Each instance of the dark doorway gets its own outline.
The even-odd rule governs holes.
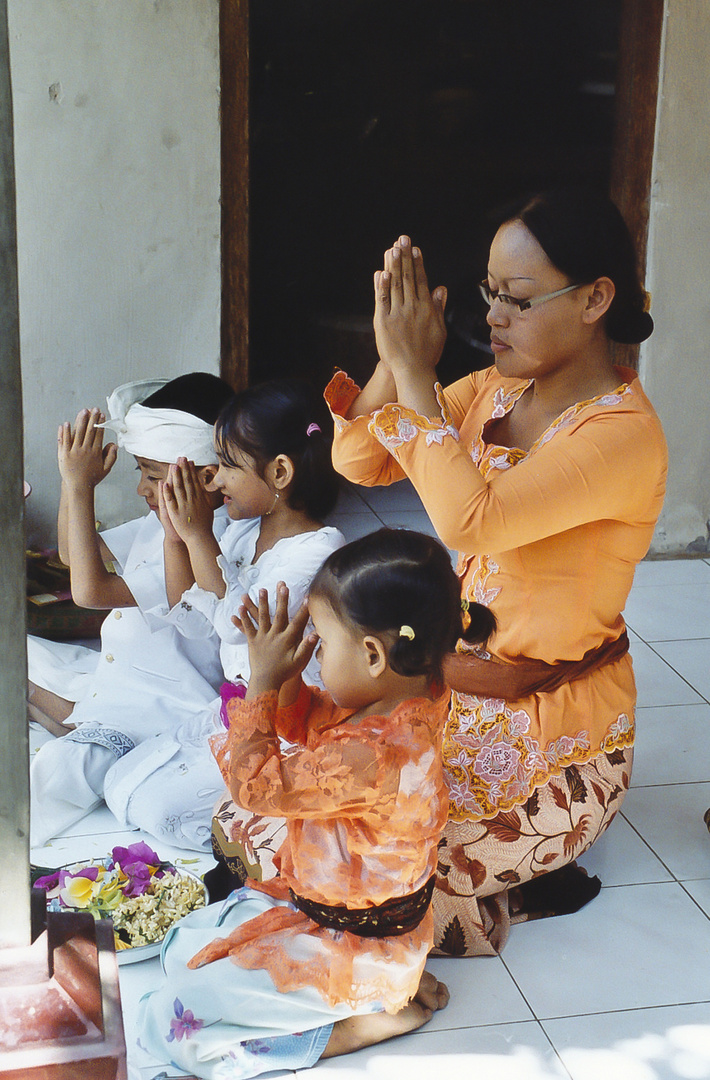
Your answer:
[[[442,364],[443,382],[488,363],[487,334],[475,286],[484,273],[493,211],[516,196],[557,182],[582,181],[609,189],[612,174],[621,18],[638,0],[598,0],[591,6],[560,0],[337,0],[261,0],[250,5],[249,292],[249,381],[298,372],[323,383],[337,364],[361,379],[370,372],[375,354],[371,332],[372,274],[396,236],[405,231],[422,247],[431,283],[449,285],[449,338]]]

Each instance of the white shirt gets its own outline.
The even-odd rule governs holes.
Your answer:
[[[243,595],[248,594],[257,604],[260,588],[268,591],[271,611],[273,616],[277,583],[284,581],[289,590],[289,615],[293,615],[303,603],[314,575],[328,556],[345,543],[343,535],[334,527],[323,527],[315,531],[281,539],[254,562],[254,555],[259,536],[261,518],[232,521],[221,538],[220,545],[222,553],[217,559],[226,585],[225,597],[221,599],[195,585],[187,591],[166,617],[181,633],[194,640],[216,631],[221,641],[220,654],[225,676],[229,681],[249,680],[248,646],[244,634],[230,621],[241,605]],[[306,681],[320,685],[317,662],[312,658],[304,674]]]

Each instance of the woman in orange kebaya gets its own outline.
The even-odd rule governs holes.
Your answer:
[[[576,910],[599,891],[599,880],[587,878],[573,861],[609,826],[628,788],[633,754],[635,686],[622,613],[637,564],[647,551],[664,495],[667,455],[660,423],[634,371],[613,364],[610,342],[641,342],[653,331],[628,229],[616,207],[601,194],[565,189],[540,194],[510,213],[495,234],[481,291],[487,303],[495,365],[441,389],[434,372],[445,342],[445,287],[429,291],[420,251],[403,235],[385,255],[384,269],[375,274],[375,326],[380,362],[363,391],[340,371],[325,392],[336,422],[335,467],[352,481],[371,486],[410,477],[442,541],[457,552],[463,602],[486,603],[497,617],[498,630],[483,652],[460,642],[444,669],[453,690],[443,746],[451,803],[434,897],[435,947],[448,955],[490,954],[503,948],[511,922]]]

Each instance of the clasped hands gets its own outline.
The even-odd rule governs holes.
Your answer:
[[[409,236],[401,236],[384,255],[384,269],[376,271],[374,277],[375,304],[374,323],[377,347],[381,361],[399,384],[400,379],[415,376],[424,377],[431,383],[446,340],[444,313],[447,296],[447,289],[441,285],[430,292],[420,249],[412,246]]]
[[[251,700],[260,694],[269,691],[279,691],[287,684],[291,684],[299,680],[318,643],[318,635],[314,632],[305,633],[309,618],[308,605],[303,603],[293,617],[289,619],[288,608],[289,590],[284,582],[278,582],[273,620],[270,614],[268,593],[266,589],[259,589],[258,605],[245,593],[237,616],[232,616],[233,623],[244,633],[249,646],[250,675],[247,699]]]
[[[206,534],[212,535],[214,511],[210,497],[200,480],[194,463],[181,456],[175,464],[170,464],[167,479],[158,483],[158,514],[168,541],[188,543]]]

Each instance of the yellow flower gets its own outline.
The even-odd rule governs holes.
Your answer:
[[[78,908],[85,908],[90,906],[101,886],[100,882],[95,882],[86,877],[79,876],[67,879],[65,886],[59,894],[60,898],[65,905]]]

